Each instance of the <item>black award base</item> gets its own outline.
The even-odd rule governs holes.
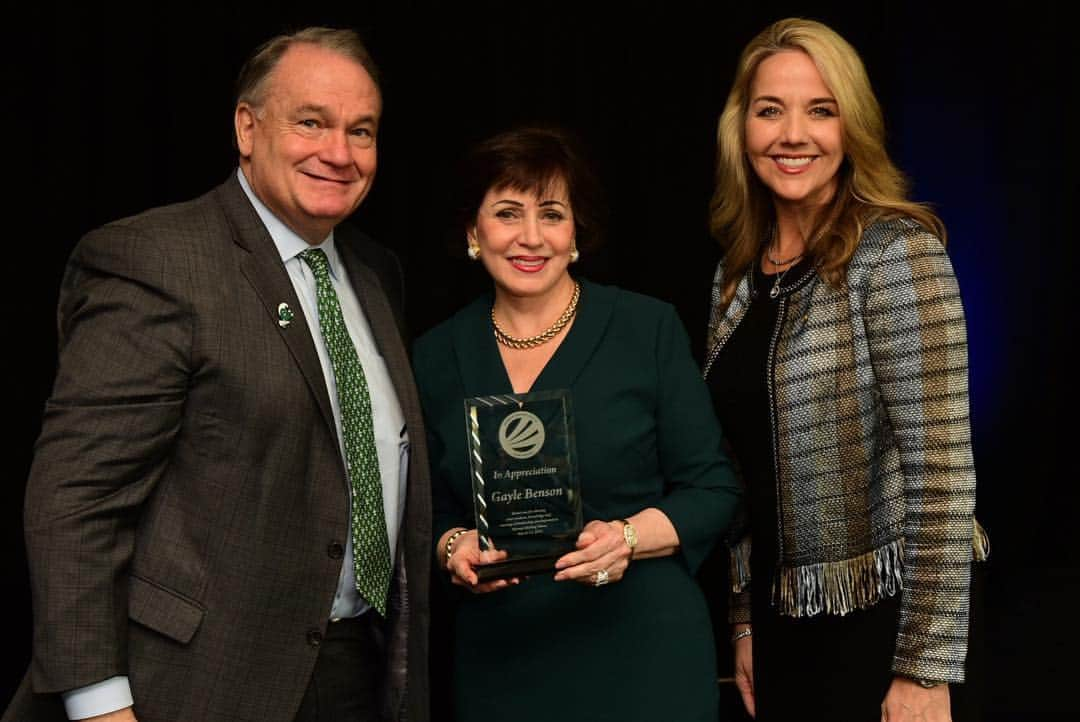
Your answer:
[[[474,570],[480,582],[490,581],[505,578],[525,576],[541,573],[553,573],[555,562],[561,555],[555,556],[549,555],[514,559],[476,566]]]

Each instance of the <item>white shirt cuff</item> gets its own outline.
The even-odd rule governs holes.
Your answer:
[[[116,676],[106,680],[62,693],[66,713],[69,720],[78,720],[117,711],[133,705],[129,681],[127,676]]]

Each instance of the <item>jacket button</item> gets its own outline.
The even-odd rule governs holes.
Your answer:
[[[327,553],[330,558],[335,560],[342,559],[344,555],[344,548],[342,544],[336,541],[332,541],[327,548]]]
[[[306,636],[308,644],[313,647],[319,647],[323,638],[321,631],[317,629],[312,629],[308,631]]]

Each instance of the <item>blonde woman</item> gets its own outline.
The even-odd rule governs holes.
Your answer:
[[[958,287],[944,247],[945,229],[930,209],[908,200],[905,180],[886,154],[881,112],[857,52],[835,32],[818,22],[787,18],[763,30],[744,50],[719,124],[717,185],[711,208],[712,229],[726,251],[715,278],[705,373],[723,427],[727,431],[747,489],[748,522],[733,551],[736,595],[731,605],[737,681],[748,711],[759,719],[951,720],[950,685],[964,681],[972,547],[985,545],[974,520],[975,480],[969,432],[966,332]]]

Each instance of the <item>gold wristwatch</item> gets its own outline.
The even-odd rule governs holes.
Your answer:
[[[630,549],[630,559],[633,559],[634,552],[638,543],[638,538],[636,529],[630,522],[625,519],[618,519],[623,525],[623,537],[625,542]]]

